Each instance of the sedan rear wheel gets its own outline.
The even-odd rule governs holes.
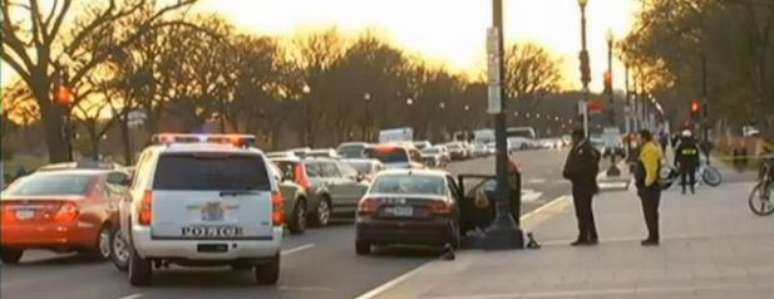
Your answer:
[[[5,264],[17,264],[22,256],[23,254],[23,250],[15,249],[2,248],[1,250],[0,248],[0,260]]]
[[[99,234],[98,238],[98,249],[99,253],[98,258],[105,259],[110,258],[111,252],[111,241],[113,232],[112,232],[111,228],[106,226],[107,227],[103,227]]]

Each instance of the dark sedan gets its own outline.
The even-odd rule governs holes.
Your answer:
[[[387,170],[377,175],[370,189],[358,205],[356,225],[356,253],[361,254],[370,254],[372,245],[388,245],[393,244],[443,246],[447,244],[458,247],[460,240],[458,201],[460,193],[454,178],[444,171],[430,170]]]

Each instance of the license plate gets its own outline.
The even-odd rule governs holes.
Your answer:
[[[413,214],[413,207],[409,206],[397,206],[395,207],[389,207],[385,209],[386,214],[394,216],[399,216],[403,217],[412,216]]]
[[[35,214],[36,213],[32,210],[17,210],[15,213],[16,218],[20,220],[28,220],[33,218]]]
[[[243,230],[241,227],[231,226],[190,226],[181,228],[181,235],[184,237],[196,238],[209,237],[220,238],[235,237],[239,237],[243,235]]]

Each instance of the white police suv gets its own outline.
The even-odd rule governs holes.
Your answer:
[[[256,137],[249,135],[214,135],[163,134],[154,136],[154,144],[144,150],[139,159],[130,190],[131,196],[120,208],[121,226],[130,246],[129,279],[132,285],[145,285],[150,283],[153,270],[174,264],[184,266],[231,266],[237,270],[253,270],[258,284],[274,284],[278,279],[280,263],[280,247],[283,236],[284,201],[275,178],[271,174],[270,163],[261,151],[251,146]]]

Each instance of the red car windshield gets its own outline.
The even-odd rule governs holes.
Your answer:
[[[93,175],[65,173],[53,174],[55,173],[39,173],[23,178],[9,186],[7,190],[3,193],[3,197],[10,196],[62,196],[71,195],[82,196],[86,194],[89,187],[97,175]]]

